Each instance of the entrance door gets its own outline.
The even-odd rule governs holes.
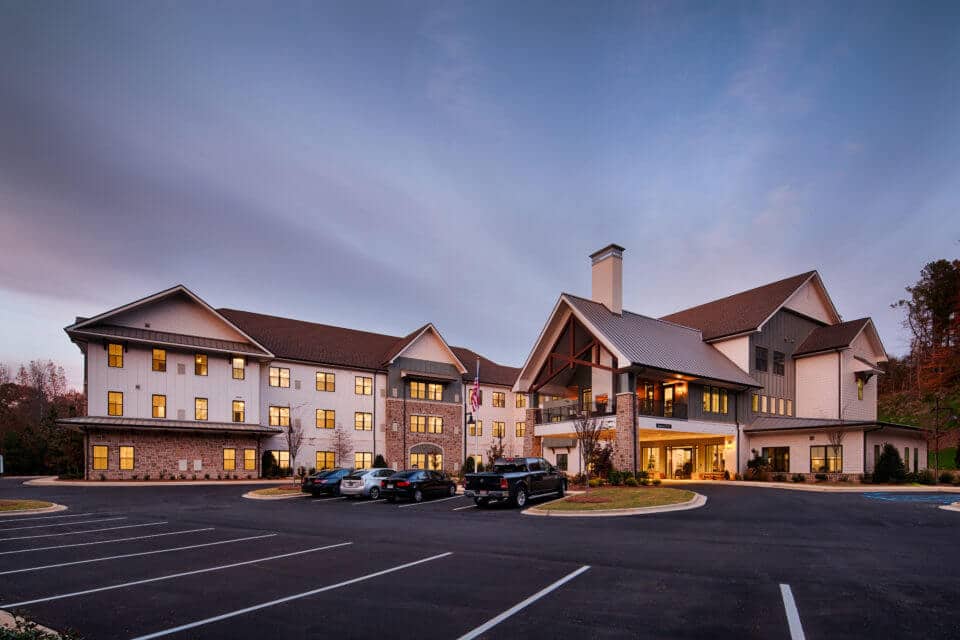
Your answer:
[[[667,452],[668,474],[668,478],[678,479],[683,478],[690,479],[693,468],[693,447],[670,447]]]

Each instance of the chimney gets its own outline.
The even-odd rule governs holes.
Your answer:
[[[606,306],[610,311],[619,315],[622,311],[622,254],[625,249],[617,244],[611,244],[590,255],[592,263],[592,300]]]

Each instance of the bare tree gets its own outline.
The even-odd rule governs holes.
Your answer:
[[[600,438],[603,428],[603,420],[598,417],[592,417],[584,411],[573,423],[581,455],[585,476],[585,491],[589,490],[590,469],[596,455]]]
[[[296,483],[297,474],[296,459],[302,445],[304,437],[301,420],[297,418],[291,420],[287,427],[285,434],[291,469],[294,471],[292,475],[294,484]]]
[[[842,457],[842,444],[846,433],[841,429],[836,429],[828,432],[827,437],[834,452],[839,451]],[[833,472],[833,476],[838,476],[840,472]],[[829,471],[829,462],[827,460],[828,467]],[[841,470],[842,468],[842,460],[841,462]],[[829,452],[828,457],[829,459]]]
[[[348,466],[342,461],[354,451],[354,446],[350,434],[343,430],[340,424],[338,424],[332,439],[331,447],[335,457],[335,461],[342,467]]]

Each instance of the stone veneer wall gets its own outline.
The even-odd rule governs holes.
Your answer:
[[[463,408],[462,404],[387,398],[385,410],[385,439],[387,464],[401,470],[409,466],[409,450],[414,446],[420,444],[433,444],[442,448],[442,465],[445,472],[452,473],[459,468],[463,461]],[[410,415],[438,416],[443,419],[443,434],[409,432],[409,419]],[[406,451],[404,447],[404,436],[406,440]]]
[[[628,393],[617,394],[615,450],[614,455],[614,467],[619,470],[633,471],[634,465],[633,435],[636,418],[632,394]]]
[[[542,456],[542,437],[534,435],[536,425],[540,422],[540,410],[537,408],[530,408],[528,407],[525,412],[525,416],[526,430],[523,442],[523,448],[522,455],[527,457],[534,456]]]
[[[159,480],[161,472],[167,477],[185,475],[187,479],[203,479],[207,473],[213,480],[220,474],[235,475],[239,478],[259,478],[261,452],[258,436],[236,434],[198,433],[131,431],[90,431],[87,440],[86,460],[88,480],[108,479],[113,480],[143,479],[148,474],[152,480]],[[93,466],[93,449],[94,445],[106,445],[108,449],[108,469],[96,471]],[[134,468],[130,470],[120,470],[120,446],[134,446]],[[226,447],[237,449],[235,470],[226,472],[223,468],[223,451]],[[246,447],[256,449],[256,470],[243,470],[243,451]],[[181,471],[179,467],[179,460],[187,460],[187,471]],[[194,462],[201,459],[202,469],[194,472]]]

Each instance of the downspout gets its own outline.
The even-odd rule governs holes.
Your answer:
[[[842,410],[842,359],[841,352],[839,351],[837,352],[838,360],[838,420],[843,421]]]
[[[461,381],[461,397],[463,405],[463,419],[462,423],[463,439],[463,453],[461,463],[461,471],[466,463],[467,455],[467,426],[466,395],[464,386]]]

